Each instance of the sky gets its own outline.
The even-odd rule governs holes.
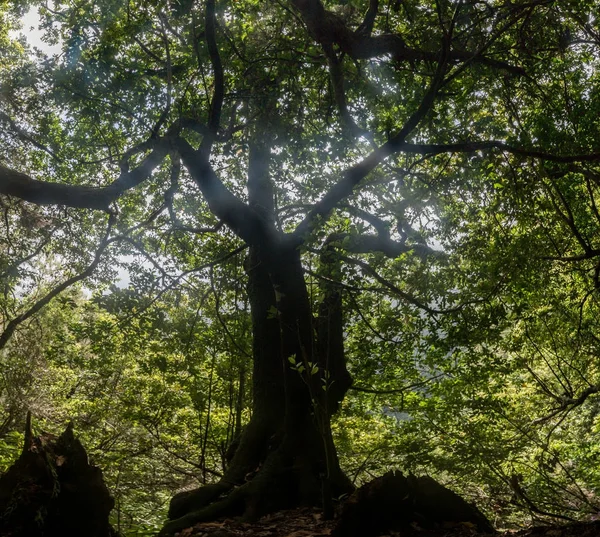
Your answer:
[[[60,44],[54,45],[52,46],[42,41],[43,31],[39,29],[40,21],[38,7],[32,7],[25,15],[22,20],[23,25],[22,29],[13,33],[15,37],[20,34],[24,35],[31,46],[39,49],[49,55],[60,53]]]

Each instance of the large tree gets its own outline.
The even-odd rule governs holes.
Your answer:
[[[533,198],[546,187],[553,209],[572,234],[566,239],[541,230],[549,261],[576,262],[598,259],[599,251],[579,228],[559,181],[566,178],[589,185],[587,202],[596,213],[598,145],[598,7],[596,2],[423,0],[352,2],[293,0],[286,2],[149,1],[136,5],[107,0],[75,2],[62,1],[40,8],[48,39],[61,45],[63,53],[50,57],[28,55],[5,35],[4,65],[0,70],[0,120],[3,124],[0,187],[6,220],[19,220],[19,236],[9,243],[6,275],[16,273],[50,242],[64,263],[64,279],[21,311],[5,310],[0,346],[5,346],[18,327],[67,287],[104,269],[124,245],[145,255],[167,286],[178,284],[166,267],[175,259],[182,270],[209,269],[228,256],[243,255],[252,321],[253,413],[221,481],[174,498],[165,535],[204,519],[236,511],[251,516],[282,506],[303,503],[329,505],[330,499],[352,488],[339,467],[329,421],[352,382],[344,358],[344,308],[365,285],[389,295],[400,313],[413,312],[415,339],[427,328],[422,320],[460,313],[445,328],[489,318],[493,299],[511,279],[510,270],[524,270],[537,260],[506,254],[523,238],[513,234],[509,245],[478,274],[451,254],[467,245],[474,259],[483,249],[472,232],[487,233],[486,246],[501,240],[490,231],[528,221],[526,192]],[[13,21],[30,1],[1,16]],[[493,221],[483,209],[502,214],[503,222]]]

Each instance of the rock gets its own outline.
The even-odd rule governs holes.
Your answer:
[[[22,454],[12,467],[0,479],[0,536],[10,537],[117,537],[116,533],[109,524],[109,514],[115,504],[105,484],[101,470],[89,464],[86,450],[74,435],[72,424],[58,437],[46,433],[34,438],[31,432],[31,418],[28,414],[25,442]]]
[[[401,530],[415,525],[425,529],[441,528],[445,525],[464,523],[472,525],[480,532],[494,533],[493,527],[482,513],[474,506],[468,503],[455,493],[428,476],[418,477],[411,475],[405,478],[401,472],[390,472],[360,487],[348,500],[343,508],[339,519],[332,533],[332,537],[370,537],[392,530]]]

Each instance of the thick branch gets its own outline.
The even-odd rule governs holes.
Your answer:
[[[35,180],[25,174],[4,166],[0,164],[0,194],[12,196],[40,205],[47,204],[65,205],[70,207],[106,210],[110,204],[117,196],[113,187],[106,187],[102,188],[68,185]]]
[[[379,217],[364,210],[358,207],[348,205],[343,208],[350,213],[367,222],[375,229],[380,237],[389,238],[390,233],[389,228],[390,224],[384,220]]]
[[[176,154],[171,154],[171,161],[172,165],[170,177],[170,183],[171,183],[164,196],[165,202],[174,230],[197,234],[215,233],[223,226],[223,222],[217,222],[213,227],[194,227],[183,224],[176,214],[173,202],[173,198],[179,187],[179,177],[181,170],[181,164],[179,156]]]
[[[210,153],[211,148],[219,127],[224,96],[224,75],[222,63],[216,41],[216,25],[215,0],[207,0],[205,14],[205,24],[207,45],[213,70],[214,82],[214,87],[213,96],[210,108],[208,123],[208,133],[203,140],[199,150],[202,155],[207,157]]]
[[[299,11],[313,38],[323,46],[337,45],[342,51],[354,59],[368,59],[390,55],[397,61],[421,61],[436,62],[440,56],[440,51],[431,51],[409,48],[399,34],[386,34],[371,36],[369,30],[373,23],[376,13],[376,3],[372,2],[363,24],[355,32],[348,28],[343,19],[334,13],[326,10],[320,0],[292,0],[292,4]],[[524,75],[524,70],[504,62],[492,59],[480,54],[457,50],[450,50],[448,60],[453,61],[469,61],[487,65],[493,68],[500,69],[520,75]]]
[[[345,172],[343,176],[324,196],[313,208],[305,218],[297,227],[294,233],[295,240],[300,243],[304,242],[313,229],[327,220],[331,212],[339,203],[352,194],[355,187],[387,157],[401,150],[406,144],[406,137],[412,132],[431,109],[443,80],[447,58],[444,53],[439,59],[438,68],[428,90],[424,96],[418,109],[409,117],[400,131],[380,147],[371,152],[368,156]],[[444,50],[447,51],[447,42]]]
[[[211,210],[215,216],[233,230],[236,235],[246,242],[246,244],[259,246],[268,244],[275,239],[276,229],[271,225],[254,210],[239,199],[227,188],[215,173],[207,159],[194,150],[192,146],[182,138],[178,138],[174,143],[184,164],[195,182],[199,187]]]
[[[361,34],[368,37],[372,33],[379,6],[379,0],[370,0],[368,9],[366,13],[363,21],[357,29],[357,33]]]
[[[354,121],[348,109],[347,100],[345,90],[344,75],[342,67],[342,59],[337,57],[332,45],[323,45],[323,49],[327,57],[332,87],[333,93],[341,118],[343,125],[347,127],[353,136],[359,135],[361,131],[357,124]]]
[[[343,400],[348,388],[352,383],[352,379],[347,369],[345,356],[343,300],[342,288],[337,284],[341,277],[341,264],[333,242],[327,240],[327,244],[320,253],[320,272],[324,277],[320,279],[319,285],[323,298],[319,306],[316,326],[317,340],[317,353],[320,365],[330,376],[323,379],[327,382],[326,405],[325,411],[328,417],[334,414],[339,410],[339,402]]]
[[[366,234],[357,235],[345,233],[332,234],[328,238],[328,242],[333,241],[337,242],[341,248],[347,251],[355,253],[369,253],[380,252],[390,258],[395,258],[405,253],[412,251],[421,257],[433,255],[440,255],[442,252],[437,252],[424,244],[407,244],[395,241],[387,237],[378,235]]]
[[[563,401],[563,405],[566,409],[566,407],[574,408],[583,404],[590,396],[595,394],[600,393],[600,385],[592,385],[587,388],[580,393],[579,396],[572,398],[567,398]]]
[[[36,180],[25,174],[7,167],[0,164],[0,194],[12,196],[40,205],[63,205],[76,208],[82,208],[100,210],[107,210],[112,202],[119,198],[125,191],[135,187],[148,178],[152,172],[162,161],[167,153],[167,145],[166,141],[160,141],[139,166],[131,171],[123,171],[113,183],[105,187],[96,187],[62,184]]]
[[[504,142],[491,140],[493,141],[474,141],[449,144],[403,144],[399,151],[405,153],[409,153],[425,155],[435,155],[449,153],[472,153],[494,149],[521,156],[535,158],[542,160],[560,163],[589,162],[593,162],[600,161],[600,153],[594,153],[575,155],[559,155],[546,152],[539,148],[525,148],[513,146]]]
[[[247,185],[249,202],[250,207],[263,217],[267,222],[274,223],[275,217],[274,186],[269,172],[270,158],[270,150],[269,143],[265,141],[265,137],[264,133],[256,133],[253,138],[249,143],[248,177]],[[268,132],[268,126],[266,122],[260,121],[259,125],[265,127],[265,132]]]
[[[537,424],[546,422],[560,414],[565,414],[580,406],[591,396],[600,393],[600,385],[591,385],[580,393],[577,397],[559,397],[560,404],[547,415],[537,419],[532,423]]]

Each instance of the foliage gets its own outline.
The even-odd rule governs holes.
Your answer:
[[[0,471],[16,456],[24,412],[31,408],[43,429],[60,430],[72,418],[94,460],[104,469],[117,502],[118,525],[132,534],[157,528],[173,491],[218,479],[227,463],[227,451],[251,415],[252,326],[246,285],[251,247],[264,206],[249,206],[249,161],[262,144],[276,213],[273,231],[297,245],[314,316],[318,317],[326,282],[342,291],[345,355],[354,383],[333,425],[342,466],[357,483],[392,467],[432,473],[481,504],[499,525],[516,525],[551,517],[586,518],[599,512],[598,442],[600,238],[599,97],[599,6],[592,1],[464,2],[417,0],[378,2],[295,0],[287,3],[150,1],[134,6],[111,0],[73,2],[60,0],[52,8],[37,2],[0,3],[1,285]],[[39,10],[46,40],[63,48],[50,58],[11,33],[29,6]],[[15,194],[7,169],[40,179],[45,199],[24,187]],[[90,194],[84,189],[61,197],[52,186],[105,187]],[[189,146],[204,158],[205,169],[194,168]]]

